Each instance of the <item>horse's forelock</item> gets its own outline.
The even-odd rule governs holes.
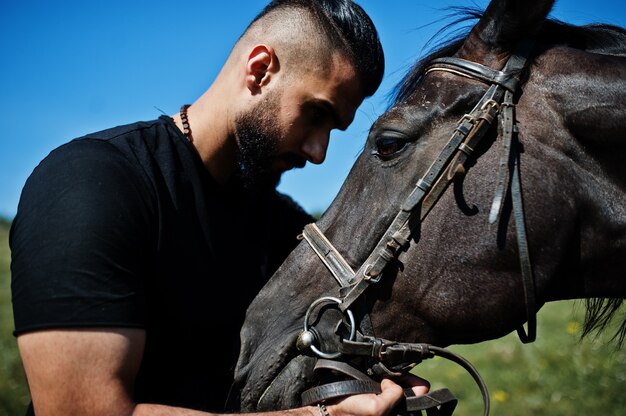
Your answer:
[[[449,7],[450,13],[441,20],[445,20],[453,16],[458,17],[453,21],[446,25],[432,36],[427,43],[427,45],[435,42],[437,38],[450,31],[453,32],[437,43],[426,56],[418,60],[398,84],[394,88],[391,93],[391,97],[392,105],[405,101],[417,87],[420,83],[427,65],[432,60],[441,57],[453,56],[459,49],[465,41],[470,31],[471,27],[456,27],[460,24],[480,19],[482,15],[482,11],[476,8],[462,7]]]

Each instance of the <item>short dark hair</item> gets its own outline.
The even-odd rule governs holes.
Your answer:
[[[277,11],[284,8],[300,8],[309,12],[315,21],[322,29],[331,47],[349,58],[355,67],[365,96],[372,96],[378,88],[382,80],[384,72],[384,55],[377,31],[371,19],[358,4],[350,0],[273,0],[261,11],[251,23],[251,25],[271,12]]]

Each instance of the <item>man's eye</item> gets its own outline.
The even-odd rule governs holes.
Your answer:
[[[401,138],[395,137],[381,137],[376,140],[376,149],[374,153],[379,156],[384,157],[388,157],[400,152],[406,147],[407,141]]]

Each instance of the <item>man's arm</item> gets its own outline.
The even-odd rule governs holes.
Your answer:
[[[18,345],[26,373],[36,416],[59,415],[131,415],[133,411],[133,385],[142,357],[145,339],[145,331],[140,329],[93,329],[48,330],[29,332],[18,337]]]
[[[340,401],[336,404],[327,406],[328,413],[332,416],[381,416],[387,414],[395,405],[403,395],[403,389],[398,385],[387,379],[381,382],[382,393],[378,394],[365,394],[352,396]],[[138,405],[133,416],[204,416],[209,413],[157,405]],[[321,416],[317,407],[308,406],[305,407],[287,410],[261,413],[246,413],[245,416]],[[418,385],[412,388],[417,395],[422,395],[428,392],[428,383],[424,380],[416,378]]]
[[[18,336],[18,344],[27,376],[36,416],[60,415],[121,416],[200,416],[209,414],[193,410],[152,404],[136,404],[133,400],[133,385],[142,357],[145,340],[145,331],[140,329],[107,328],[103,329],[79,329],[34,331]],[[382,415],[388,412],[403,395],[402,388],[388,380],[383,380],[381,395],[367,394],[350,397],[334,405],[328,405],[331,416]],[[300,409],[263,413],[267,416],[286,415],[319,416],[315,407],[305,407]],[[421,395],[428,391],[427,383],[423,382],[414,387],[416,394]]]

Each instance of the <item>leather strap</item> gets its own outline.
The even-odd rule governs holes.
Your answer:
[[[312,388],[302,393],[302,405],[307,406],[314,405],[326,401],[356,394],[380,394],[382,391],[379,383],[373,381],[351,380],[346,380],[332,383]],[[420,412],[425,410],[428,416],[451,416],[458,403],[457,399],[448,388],[440,389],[418,397],[413,392],[410,388],[404,389],[405,399],[399,410],[409,412]]]
[[[380,384],[374,381],[368,380],[346,380],[326,384],[308,389],[301,394],[302,403],[306,406],[313,405],[325,400],[333,399],[356,394],[372,393],[377,394],[381,393]]]
[[[441,71],[450,72],[473,79],[481,80],[486,83],[498,85],[510,91],[515,91],[518,84],[517,74],[492,69],[481,64],[453,57],[443,57],[432,60],[428,68],[426,69],[425,74],[435,71]]]
[[[513,172],[511,186],[511,192],[516,233],[523,285],[525,301],[527,312],[527,320],[528,332],[524,331],[523,325],[516,330],[522,343],[530,343],[536,340],[536,295],[534,275],[530,259],[524,214],[522,193],[520,176],[519,171],[519,152],[514,158]]]
[[[318,358],[314,367],[314,371],[325,370],[329,370],[339,372],[343,374],[351,377],[358,380],[368,381],[372,380],[367,375],[348,364],[342,361],[323,359],[319,359]]]
[[[405,389],[406,403],[406,412],[420,412],[425,409],[427,416],[450,416],[456,408],[458,401],[449,389],[443,388],[418,397],[414,395],[413,391],[410,389]]]
[[[301,237],[304,238],[322,261],[331,272],[341,287],[349,286],[354,277],[355,273],[338,251],[319,229],[315,223],[310,223],[305,226]]]
[[[514,109],[512,93],[506,91],[501,110],[500,124],[502,140],[502,153],[499,162],[498,170],[496,178],[496,189],[489,216],[489,223],[494,224],[499,217],[502,209],[506,188],[507,181],[509,174],[509,165],[511,161],[510,157],[512,140],[514,131]]]
[[[332,383],[312,388],[302,393],[302,405],[307,406],[314,405],[326,401],[356,394],[365,394],[369,393],[380,394],[382,390],[379,383],[373,381],[351,380],[346,380]],[[456,407],[459,400],[446,388],[434,391],[418,397],[413,392],[410,388],[404,389],[405,400],[398,410],[404,412],[417,412],[426,411],[427,416],[451,416]]]

